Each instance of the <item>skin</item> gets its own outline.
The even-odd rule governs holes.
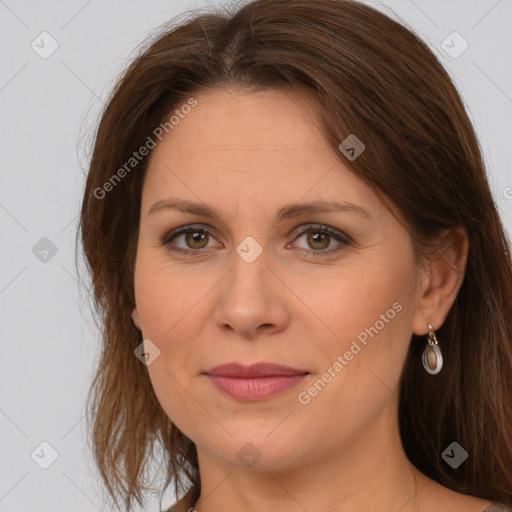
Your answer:
[[[445,233],[446,256],[433,258],[423,267],[416,267],[410,236],[400,222],[400,211],[389,212],[366,184],[349,171],[344,157],[331,151],[314,121],[310,104],[298,94],[271,90],[255,93],[228,88],[196,95],[198,103],[152,151],[142,193],[141,216],[135,273],[135,324],[161,351],[148,370],[154,390],[167,415],[197,446],[203,493],[194,508],[199,511],[416,511],[483,511],[491,502],[453,492],[422,475],[404,456],[397,424],[398,385],[411,334],[427,335],[429,322],[436,329],[444,322],[462,282],[462,275],[452,271],[452,264],[463,270],[467,255],[467,238],[463,230]],[[295,388],[260,402],[242,402],[219,392],[202,372],[219,364],[236,361],[245,364],[267,360],[310,371],[310,375]],[[367,327],[373,326],[397,302],[402,308],[307,405],[299,402],[298,393],[308,390]],[[350,211],[310,214],[278,221],[275,212],[284,205],[319,200],[346,201],[368,210],[369,217]],[[170,197],[208,204],[220,210],[221,217],[213,219],[164,207],[147,215],[153,203]],[[165,246],[160,242],[172,229],[193,224],[208,230],[203,241],[179,235]],[[248,236],[256,240],[263,252],[250,264],[235,251]],[[236,454],[249,441],[262,457],[253,467],[245,466]],[[334,237],[312,238],[317,223],[349,236],[353,242],[339,243]],[[192,256],[170,251],[170,247],[196,251]],[[313,225],[313,234],[298,234]]]

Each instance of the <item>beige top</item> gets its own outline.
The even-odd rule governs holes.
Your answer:
[[[190,498],[190,493],[186,493],[181,499],[165,512],[194,512],[193,504],[188,505]],[[512,512],[512,508],[500,503],[495,503],[481,512]]]

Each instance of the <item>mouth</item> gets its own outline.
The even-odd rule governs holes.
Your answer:
[[[259,401],[264,400],[290,389],[296,386],[310,374],[307,370],[297,369],[282,365],[264,362],[247,366],[237,363],[231,363],[218,366],[204,372],[216,388],[218,390],[234,398],[244,401]]]

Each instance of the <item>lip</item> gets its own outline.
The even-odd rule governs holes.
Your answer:
[[[203,372],[212,376],[219,376],[237,378],[258,378],[274,376],[291,376],[310,373],[307,370],[297,369],[291,367],[269,362],[261,362],[248,365],[244,365],[240,363],[229,363],[220,365]]]
[[[235,398],[245,401],[262,401],[296,386],[309,375],[308,371],[268,362],[262,362],[246,366],[239,363],[230,363],[217,366],[204,372],[217,389]]]

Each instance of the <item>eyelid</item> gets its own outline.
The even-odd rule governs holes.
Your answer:
[[[208,233],[215,233],[216,229],[207,224],[188,224],[174,229],[167,232],[161,237],[161,241],[164,245],[172,240],[175,236],[195,230],[200,231],[204,231]]]
[[[316,256],[331,255],[339,250],[344,246],[353,244],[353,239],[343,231],[321,224],[307,223],[298,227],[291,232],[288,237],[293,236],[292,243],[299,237],[311,232],[317,231],[326,233],[340,243],[333,248],[322,250],[304,249],[298,248],[299,251],[308,253]],[[211,235],[216,233],[216,229],[207,224],[188,224],[174,229],[168,232],[161,238],[160,242],[162,246],[167,246],[176,237],[190,232],[195,230],[204,232]],[[172,248],[170,251],[183,255],[190,254],[198,255],[207,251],[204,249],[194,249]],[[290,243],[285,246],[288,247]]]
[[[353,245],[353,239],[345,233],[337,229],[325,225],[312,223],[314,224],[304,224],[295,230],[293,232],[294,239],[293,239],[292,243],[298,238],[308,233],[315,232],[320,232],[327,233],[330,237],[335,239],[338,243],[336,246],[325,250],[318,250],[297,248],[298,250],[313,257],[328,257],[338,253],[340,251],[347,245]]]
[[[353,242],[350,236],[349,236],[344,232],[326,225],[315,223],[306,223],[293,230],[289,236],[293,236],[295,240],[295,238],[304,234],[308,232],[316,230],[326,232],[331,235],[342,239],[349,243]]]

